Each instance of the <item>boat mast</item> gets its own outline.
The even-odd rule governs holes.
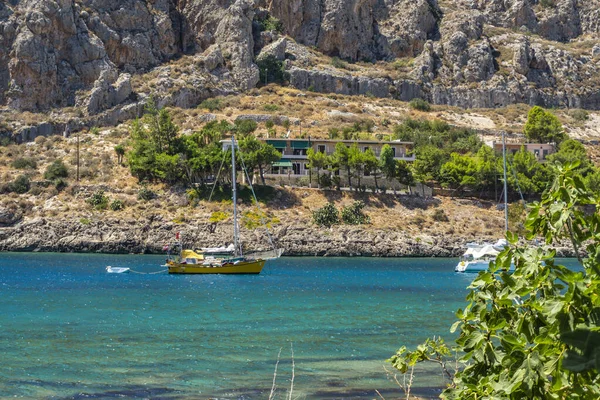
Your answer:
[[[235,248],[234,255],[242,255],[240,247],[239,249],[238,238],[237,212],[237,199],[236,176],[235,153],[235,137],[232,132],[232,181],[233,203],[233,213],[234,221],[233,225],[234,235],[234,246]]]
[[[504,184],[504,201],[505,223],[505,230],[507,233],[509,229],[508,224],[508,211],[507,188],[507,173],[506,152],[506,148],[505,133],[503,130],[502,134],[503,154],[503,162]]]

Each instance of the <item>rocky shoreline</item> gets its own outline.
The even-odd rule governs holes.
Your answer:
[[[95,221],[84,219],[60,220],[48,218],[36,218],[23,220],[11,226],[0,227],[0,252],[63,252],[125,254],[163,254],[163,246],[174,241],[176,232],[180,232],[184,246],[196,248],[218,246],[230,243],[232,234],[232,226],[227,224],[219,225],[212,234],[208,224],[180,224],[164,220],[159,216],[151,216],[144,219],[107,219]],[[465,244],[474,238],[423,235],[418,237],[410,236],[407,232],[351,226],[338,226],[327,228],[297,224],[277,225],[272,233],[273,241],[284,250],[284,256],[323,256],[328,257],[343,256],[404,257],[458,257],[463,253]],[[262,229],[250,231],[242,229],[242,243],[246,251],[258,251],[270,249],[268,237]],[[557,248],[559,256],[569,257],[575,255],[568,246]],[[483,237],[479,239],[492,241],[497,238]]]

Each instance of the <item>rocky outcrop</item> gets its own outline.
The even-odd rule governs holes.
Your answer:
[[[172,2],[168,0],[156,0],[152,1],[136,0],[82,0],[82,8],[79,17],[96,37],[100,39],[108,57],[119,69],[132,73],[148,69],[157,65],[179,53],[181,48],[179,20],[172,10],[173,6]]]
[[[381,78],[372,78],[364,76],[355,76],[333,72],[318,70],[309,70],[293,67],[289,70],[290,82],[291,85],[300,89],[306,90],[310,89],[318,92],[331,93],[336,93],[350,95],[372,95],[378,97],[387,97],[390,93],[389,89],[391,84],[389,80]]]
[[[173,241],[177,232],[183,232],[183,246],[196,248],[220,246],[231,242],[232,226],[220,224],[212,234],[206,224],[182,226],[154,215],[144,219],[109,219],[96,221],[80,220],[58,220],[39,218],[2,225],[3,214],[0,208],[0,251],[92,252],[113,253],[163,253],[163,246]],[[417,239],[403,232],[344,226],[329,228],[293,224],[276,227],[272,237],[277,246],[284,249],[284,256],[366,256],[389,257],[457,257],[464,252],[467,238],[422,235]],[[263,230],[249,231],[242,229],[242,245],[246,252],[266,250],[271,248]],[[573,255],[569,247],[562,247],[558,249],[562,256]]]
[[[9,227],[14,225],[22,219],[22,215],[20,212],[9,209],[5,207],[0,207],[0,228],[5,227]]]
[[[380,0],[340,0],[332,1],[310,0],[274,0],[261,2],[272,14],[283,22],[285,32],[304,45],[312,46],[329,55],[351,60],[374,60],[393,57],[412,56],[418,54],[426,40],[435,36],[440,12],[435,0]]]

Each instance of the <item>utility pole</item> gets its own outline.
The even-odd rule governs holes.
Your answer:
[[[76,181],[79,182],[80,178],[80,139],[79,130],[77,130],[76,150],[76,160],[77,164],[76,175]]]
[[[505,132],[502,132],[503,150],[503,162],[504,184],[504,200],[505,222],[505,232],[508,232],[509,228],[508,223],[508,198],[507,193],[508,189],[507,180],[507,174],[506,153],[506,149]]]

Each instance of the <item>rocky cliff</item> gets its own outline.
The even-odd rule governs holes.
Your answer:
[[[152,92],[165,99],[164,104],[192,107],[212,95],[248,90],[259,82],[259,70],[255,62],[263,49],[285,34],[289,39],[278,47],[290,75],[290,83],[298,88],[349,94],[365,94],[409,100],[414,97],[423,97],[434,103],[470,107],[495,107],[515,103],[539,104],[544,106],[600,109],[600,0],[202,0],[11,0],[0,3],[0,104],[17,110],[44,111],[59,107],[78,107],[84,114],[94,115],[117,106],[138,102]],[[137,77],[144,78],[151,71],[162,80],[151,88],[133,84]],[[259,22],[270,16],[280,19],[280,32],[266,31]],[[319,55],[347,60],[353,68],[325,65]],[[188,60],[186,69],[178,75],[167,64],[178,59]]]

